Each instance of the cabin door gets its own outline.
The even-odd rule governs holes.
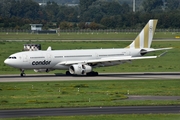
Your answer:
[[[23,62],[28,62],[28,56],[25,54],[23,54]]]

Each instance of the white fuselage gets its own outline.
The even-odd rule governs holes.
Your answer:
[[[10,57],[5,60],[5,63],[13,67],[23,69],[61,69],[69,69],[69,66],[67,65],[60,64],[58,63],[69,61],[89,60],[96,59],[116,57],[127,56],[137,57],[141,56],[140,51],[142,49],[128,49],[124,48],[126,49],[96,49],[76,50],[60,50],[40,51],[30,51],[20,52],[10,55]],[[116,62],[118,61],[114,62],[108,62],[101,64],[95,65],[92,67],[105,66],[109,66],[113,65],[122,64],[122,62]],[[11,58],[15,57],[14,58],[14,59]]]

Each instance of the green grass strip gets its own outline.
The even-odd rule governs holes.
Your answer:
[[[103,106],[121,106],[154,105],[179,105],[180,101],[178,100],[127,100],[127,94],[134,95],[142,95],[165,96],[180,96],[180,87],[179,89],[180,80],[119,80],[121,81],[115,80],[111,80],[107,81],[76,81],[54,82],[30,82],[0,83],[0,95],[1,93],[0,102],[0,109],[6,109],[29,108],[35,108],[68,107],[80,107]]]
[[[78,116],[60,116],[44,117],[31,117],[29,118],[30,117],[18,118],[10,118],[5,120],[179,120],[180,118],[180,114],[123,114],[121,115],[94,115]]]
[[[0,35],[0,40],[124,40],[128,39],[132,40],[140,33],[138,32],[61,32],[57,34],[36,34],[30,33],[6,32],[1,32]],[[174,39],[179,37],[180,35],[180,33],[178,32],[155,32],[154,39]]]

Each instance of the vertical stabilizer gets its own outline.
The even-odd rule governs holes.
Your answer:
[[[159,20],[149,20],[149,21],[139,34],[133,42],[128,46],[125,48],[150,48],[154,34],[156,28],[157,22]]]

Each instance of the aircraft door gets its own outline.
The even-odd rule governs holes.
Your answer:
[[[52,56],[50,52],[47,52],[46,57],[46,59],[50,64],[47,65],[47,67],[53,66],[53,62],[52,59],[53,61]]]
[[[128,50],[126,50],[125,53],[126,56],[130,56],[130,51]]]
[[[28,62],[28,56],[25,54],[23,54],[23,62]]]
[[[97,59],[99,58],[99,54],[97,52],[95,55],[96,60]]]
[[[51,60],[51,55],[52,54],[48,53],[46,54],[46,58],[48,61]]]

